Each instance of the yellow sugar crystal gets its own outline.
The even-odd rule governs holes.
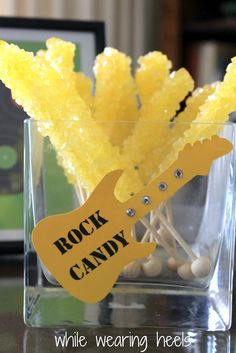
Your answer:
[[[148,104],[144,105],[141,109],[141,119],[150,121],[151,120],[153,121],[166,122],[175,116],[176,112],[180,107],[180,103],[185,97],[193,88],[194,84],[193,80],[187,70],[183,68],[175,72],[172,72],[166,79],[161,90],[157,92],[152,97]]]
[[[48,61],[42,60],[43,56],[34,57],[32,53],[25,52],[14,45],[10,45],[4,42],[0,42],[0,78],[6,86],[10,88],[13,96],[29,115],[37,120],[39,130],[43,136],[50,136],[50,140],[57,153],[58,161],[63,167],[69,181],[74,184],[81,184],[89,193],[93,190],[101,179],[109,172],[116,169],[124,169],[124,164],[120,155],[118,147],[112,146],[108,137],[103,130],[92,118],[90,110],[78,94],[75,80],[65,81],[59,66],[57,68]],[[129,198],[131,193],[141,183],[138,178],[137,173],[127,170],[121,178],[116,192],[118,197],[122,200]]]
[[[151,52],[144,56],[142,56],[137,60],[140,66],[136,71],[135,78],[137,89],[140,99],[142,105],[145,105],[151,98],[155,92],[161,89],[164,82],[167,77],[172,66],[172,62],[168,60],[167,56],[157,51],[153,51],[155,52]]]
[[[236,57],[234,57],[231,62],[228,66],[223,81],[216,85],[215,91],[208,98],[204,104],[200,107],[200,111],[195,120],[193,121],[196,123],[215,123],[206,125],[200,129],[196,127],[200,125],[192,126],[191,125],[191,129],[185,134],[185,138],[190,142],[194,141],[195,138],[200,139],[204,138],[208,138],[217,133],[223,128],[221,124],[225,123],[228,119],[229,114],[234,111],[236,111]]]
[[[90,78],[86,76],[83,72],[77,72],[79,73],[75,73],[76,77],[76,85],[77,91],[79,95],[85,102],[92,112],[93,112],[94,108],[94,98],[92,94],[92,82]]]
[[[37,58],[42,65],[50,63],[65,79],[70,80],[74,80],[76,85],[79,96],[83,99],[92,112],[93,107],[92,84],[92,80],[82,72],[77,73],[73,71],[74,65],[75,46],[73,43],[67,42],[57,38],[51,38],[46,41],[47,50],[41,50],[37,52]],[[66,79],[65,75],[70,75]]]
[[[171,149],[166,157],[165,161],[162,165],[162,170],[169,166],[176,157],[177,153],[184,148],[185,144],[190,143],[207,138],[210,138],[214,135],[219,133],[223,129],[224,125],[223,125],[228,119],[229,114],[234,111],[236,111],[236,57],[232,59],[232,63],[228,65],[223,82],[216,84],[215,88],[212,94],[210,94],[204,103],[199,107],[199,111],[189,128],[184,132],[183,136],[179,137],[173,144]]]
[[[184,134],[183,139],[183,143],[180,138],[175,144],[176,148],[184,143],[192,143],[197,140],[200,140],[204,138],[211,138],[215,134],[219,133],[223,129],[224,125],[223,125],[228,119],[230,113],[236,111],[236,57],[234,57],[231,62],[228,66],[223,81],[217,84],[214,91],[208,98],[204,104],[200,107],[199,112],[194,122],[190,127]]]
[[[102,178],[111,171],[117,169],[123,169],[124,171],[118,182],[115,190],[115,194],[118,199],[123,202],[130,198],[131,193],[135,193],[143,187],[143,184],[140,180],[137,171],[126,168],[119,152],[118,147],[112,147],[107,138],[104,138],[103,133],[99,133],[101,128],[96,129],[94,124],[88,124],[80,121],[78,129],[78,121],[54,121],[51,126],[52,130],[50,136],[50,140],[57,152],[59,164],[63,166],[65,174],[70,182],[75,185],[81,184],[87,192],[91,193]],[[41,122],[39,126],[41,130],[45,122]],[[97,136],[105,139],[98,141]]]
[[[200,106],[204,103],[208,96],[213,92],[215,88],[214,84],[210,85],[206,85],[202,88],[198,88],[194,90],[192,94],[186,101],[186,106],[184,110],[178,114],[177,118],[172,123],[165,126],[160,137],[162,144],[152,151],[150,153],[140,166],[139,170],[141,178],[144,182],[148,182],[154,175],[158,175],[165,170],[167,163],[169,164],[170,161],[166,162],[166,157],[168,153],[172,148],[173,143],[183,134],[185,130],[189,129],[190,125],[197,115],[199,111]],[[173,153],[173,159],[171,160],[171,164],[174,161],[176,156]]]
[[[193,81],[188,72],[184,68],[177,71],[172,73],[165,81],[161,90],[155,93],[149,103],[142,107],[141,108],[140,119],[136,124],[132,134],[125,140],[122,153],[125,157],[128,165],[133,166],[139,166],[142,161],[146,159],[151,152],[158,146],[162,146],[166,141],[159,139],[163,130],[169,123],[170,119],[174,117],[180,106],[180,103],[193,88]]]
[[[128,168],[126,167],[117,184],[115,190],[115,195],[120,202],[124,202],[127,200],[133,195],[144,188],[144,184],[140,179],[137,172],[134,168]]]
[[[95,124],[89,124],[85,122],[71,121],[56,121],[51,124],[53,129],[50,134],[50,140],[57,152],[58,159],[64,170],[70,182],[76,185],[81,184],[88,192],[92,192],[100,180],[110,171],[116,169],[120,169],[122,165],[118,149],[117,147],[112,147],[109,142],[104,136],[104,134],[98,126],[97,130]],[[96,140],[98,136],[102,139],[100,141]],[[39,127],[42,128],[44,124],[42,122]]]
[[[18,103],[22,105],[27,113],[32,117],[40,121],[39,126],[43,135],[48,135],[55,149],[64,168],[75,182],[80,182],[88,188],[93,188],[102,177],[110,170],[120,168],[120,158],[117,149],[110,144],[107,137],[99,126],[95,123],[91,117],[90,112],[83,100],[78,96],[76,88],[72,82],[64,82],[59,71],[50,65],[40,65],[36,58],[32,54],[20,49],[16,46],[1,42],[0,49],[0,78],[11,90],[13,96]]]
[[[196,117],[199,112],[199,109],[209,96],[214,92],[216,85],[214,82],[213,84],[209,84],[205,85],[201,88],[197,88],[192,92],[191,96],[187,98],[186,102],[186,106],[183,111],[179,113],[174,122],[174,126],[176,133],[176,138],[177,136],[177,129],[180,135],[184,130],[186,125],[185,124],[191,123]]]
[[[96,81],[95,108],[94,119],[99,122],[102,127],[109,137],[111,142],[116,145],[121,145],[122,141],[128,136],[132,128],[132,123],[121,123],[127,121],[134,122],[137,118],[137,101],[134,80],[131,74],[131,59],[124,54],[113,48],[106,48],[103,53],[97,56],[95,63],[94,70]]]
[[[36,55],[38,63],[39,61],[41,65],[44,65],[46,62],[47,61],[46,56],[47,50],[46,50],[40,49],[42,50],[37,51]]]
[[[60,72],[67,72],[72,73],[74,68],[74,64],[75,46],[73,43],[64,41],[58,38],[51,38],[46,41],[46,45],[48,50],[46,52],[46,60],[52,63],[53,67]]]

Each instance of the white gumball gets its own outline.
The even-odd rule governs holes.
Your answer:
[[[178,267],[182,265],[183,263],[184,265],[184,261],[181,259],[176,259],[173,257],[169,257],[168,262],[167,260],[167,265],[169,269],[169,270],[174,271],[176,271]]]
[[[136,261],[134,262],[133,262],[124,267],[123,271],[122,272],[123,276],[129,279],[133,279],[136,278],[140,275],[141,271],[141,266],[140,262]]]
[[[193,274],[191,270],[191,262],[187,262],[185,263],[179,267],[178,268],[177,272],[179,276],[183,279],[187,280],[193,278]]]
[[[195,277],[199,278],[203,278],[208,276],[211,270],[211,263],[209,257],[205,256],[201,256],[192,262],[191,269],[192,272]]]
[[[162,262],[160,258],[156,256],[152,256],[148,261],[142,264],[142,269],[144,273],[147,277],[155,277],[159,275],[162,269]]]

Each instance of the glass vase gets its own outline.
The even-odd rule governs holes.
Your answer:
[[[189,329],[196,328],[214,331],[230,329],[232,310],[232,283],[234,259],[235,219],[235,151],[217,159],[212,165],[208,176],[196,176],[176,193],[168,202],[170,209],[160,206],[159,210],[196,256],[202,256],[210,260],[210,270],[207,275],[198,277],[179,275],[170,253],[158,243],[154,255],[161,261],[161,270],[153,273],[141,269],[138,273],[126,267],[120,275],[111,292],[101,301],[95,304],[87,304],[73,297],[63,289],[41,262],[32,244],[32,230],[38,221],[50,215],[68,212],[82,205],[88,196],[80,184],[76,188],[68,182],[55,150],[48,137],[40,136],[38,122],[28,119],[25,123],[25,277],[24,304],[24,318],[26,325],[36,327],[74,326],[89,327],[106,325],[116,327],[165,327]],[[167,242],[183,261],[187,262],[191,260],[179,243],[173,240],[164,224],[158,221],[153,226],[160,236],[165,237]],[[232,123],[219,127],[220,135],[235,143],[235,129]],[[142,222],[137,222],[133,230],[137,241],[141,241],[147,232]],[[146,221],[152,223],[152,212],[146,216]],[[92,156],[90,161],[92,169],[93,162]],[[152,240],[150,233],[146,238]],[[153,122],[153,129],[158,128]],[[144,269],[146,259],[142,265]],[[98,151],[101,146],[96,146]]]

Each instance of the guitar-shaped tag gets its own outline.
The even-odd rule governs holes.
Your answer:
[[[193,145],[187,144],[179,154],[178,158],[163,174],[156,178],[142,190],[124,203],[119,202],[114,195],[114,189],[122,171],[117,170],[110,173],[103,178],[84,205],[69,213],[50,216],[40,221],[33,230],[33,244],[40,258],[45,266],[62,286],[74,296],[88,303],[94,303],[104,298],[110,291],[124,266],[136,259],[147,256],[155,250],[156,243],[138,243],[131,237],[131,229],[136,222],[166,199],[170,198],[179,189],[196,175],[207,175],[213,161],[231,151],[233,145],[227,140],[214,135],[212,139],[194,143]],[[145,196],[149,196],[149,202],[143,202]]]

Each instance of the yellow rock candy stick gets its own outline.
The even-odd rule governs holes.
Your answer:
[[[136,124],[132,134],[128,137],[124,143],[123,151],[122,152],[126,159],[128,164],[138,167],[141,162],[146,159],[149,153],[158,146],[162,146],[165,141],[160,140],[161,133],[164,127],[169,124],[170,119],[174,117],[176,112],[179,108],[181,102],[193,87],[193,81],[188,72],[184,68],[172,73],[165,81],[161,90],[156,92],[150,101],[150,103],[141,108],[140,119]]]
[[[76,85],[79,96],[83,99],[92,112],[93,108],[92,83],[90,78],[86,76],[83,72],[73,72],[74,66],[75,45],[72,43],[64,41],[58,38],[51,38],[46,41],[47,50],[42,50],[38,51],[36,56],[42,65],[50,63],[58,72],[66,80],[76,80],[75,86]]]
[[[219,132],[223,127],[216,124],[222,124],[226,122],[230,113],[236,110],[236,57],[234,57],[231,62],[228,66],[223,81],[217,84],[215,90],[212,95],[210,95],[204,104],[200,108],[199,113],[194,121],[196,125],[192,125],[190,129],[185,134],[185,139],[190,142],[200,139],[205,138],[209,138],[213,135]],[[207,122],[215,124],[209,124],[201,126],[196,123],[207,123]]]
[[[199,112],[188,130],[184,132],[183,136],[178,138],[172,146],[165,160],[162,164],[162,170],[166,169],[176,158],[179,151],[182,150],[186,143],[192,143],[195,141],[207,138],[211,138],[214,134],[218,134],[223,129],[224,125],[223,125],[228,119],[230,113],[236,110],[236,56],[228,66],[224,78],[223,82],[217,84],[214,91],[200,107]]]
[[[147,182],[150,178],[164,170],[162,166],[170,149],[175,141],[183,134],[185,130],[189,129],[191,123],[196,117],[199,111],[200,106],[204,103],[208,96],[214,91],[215,85],[213,84],[211,85],[206,85],[202,88],[198,88],[194,90],[192,94],[186,101],[186,106],[184,110],[180,113],[178,115],[174,122],[170,124],[164,126],[160,138],[162,142],[161,148],[159,146],[151,151],[150,153],[140,166],[139,170],[141,177],[144,182]]]
[[[75,45],[74,44],[70,42],[66,42],[58,38],[51,37],[53,38],[49,38],[46,42],[47,49],[48,50],[44,51],[43,50],[38,52],[37,56],[43,55],[45,60],[51,63],[51,64],[58,72],[58,73],[66,75],[66,73],[70,75],[72,74],[74,66]]]
[[[51,141],[57,152],[60,161],[69,176],[71,181],[75,184],[81,182],[89,190],[93,189],[98,182],[109,170],[119,168],[120,166],[120,158],[117,148],[111,146],[107,137],[99,126],[92,119],[89,110],[84,102],[78,95],[73,81],[66,82],[61,78],[61,74],[55,68],[50,65],[40,65],[36,58],[32,54],[20,49],[16,46],[1,42],[0,49],[0,78],[11,90],[14,98],[25,110],[30,116],[42,122],[45,121],[45,124],[40,124],[41,131],[46,135],[50,136]],[[96,169],[96,173],[92,172]]]
[[[219,124],[228,120],[228,114],[236,109],[236,58],[232,59],[232,64],[228,66],[224,81],[213,87],[209,86],[195,90],[191,97],[187,99],[186,108],[170,123],[180,107],[180,103],[193,88],[193,80],[185,68],[168,75],[171,64],[165,56],[157,52],[151,53],[139,59],[140,66],[137,70],[135,80],[142,104],[138,110],[135,84],[131,74],[130,65],[131,59],[114,49],[108,48],[97,57],[94,71],[96,78],[96,97],[92,96],[92,81],[82,73],[74,73],[74,45],[52,37],[47,43],[47,50],[41,51],[35,56],[5,42],[0,41],[0,79],[11,89],[13,97],[31,117],[37,120],[38,127],[42,135],[48,136],[57,153],[57,158],[70,182],[76,185],[80,184],[90,193],[109,171],[116,169],[125,169],[114,192],[120,201],[126,201],[132,193],[138,192],[151,177],[164,171],[177,157],[178,153],[186,144],[210,137],[219,132],[222,126],[215,124],[197,124],[210,122]],[[121,121],[131,121],[128,124]]]
[[[94,98],[92,92],[92,80],[88,77],[82,72],[77,72],[79,73],[75,73],[76,77],[76,85],[77,91],[79,95],[85,102],[92,112],[94,111]]]
[[[96,80],[95,111],[94,117],[96,121],[100,122],[102,127],[107,134],[114,145],[120,145],[130,132],[133,126],[133,123],[121,123],[127,121],[134,122],[137,118],[137,101],[134,80],[131,74],[131,59],[124,54],[113,48],[106,48],[103,53],[99,54],[96,59],[94,68],[94,72]]]
[[[161,89],[164,82],[167,77],[172,66],[172,62],[168,60],[167,56],[157,51],[153,51],[155,52],[151,52],[144,56],[141,56],[138,60],[140,67],[136,71],[135,78],[137,89],[140,99],[142,105],[145,105],[151,98],[155,92]]]
[[[42,134],[50,137],[50,140],[56,151],[58,159],[64,170],[70,182],[74,184],[81,184],[87,191],[91,192],[102,178],[110,171],[116,169],[124,169],[124,163],[123,163],[117,147],[113,147],[109,141],[108,137],[104,132],[92,118],[88,107],[78,94],[74,78],[68,81],[65,81],[59,67],[55,67],[41,58],[34,57],[32,53],[25,52],[14,45],[10,45],[2,41],[0,44],[0,79],[11,89],[13,97],[25,110],[30,116],[38,121],[38,125]],[[117,195],[122,201],[129,197],[131,192],[138,190],[142,185],[137,176],[136,172],[127,170],[120,179],[119,186],[116,191]]]

